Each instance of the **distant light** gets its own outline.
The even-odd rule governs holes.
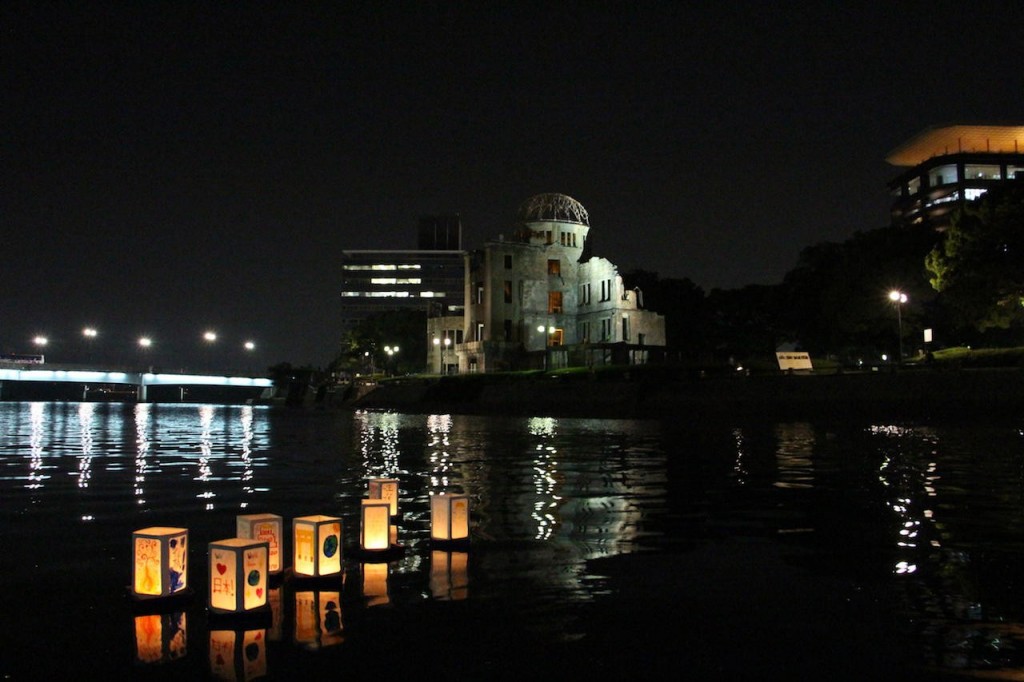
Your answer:
[[[217,337],[216,333],[211,331],[204,332],[203,338],[208,342],[212,342],[216,341]]]
[[[99,334],[95,328],[87,327],[82,330],[83,336],[90,338],[94,338]]]
[[[147,337],[141,337],[138,341],[139,346],[145,348],[149,348],[152,344],[152,340]]]
[[[33,342],[35,345],[44,346],[48,344],[48,338],[44,336],[39,335],[39,336],[34,337]]]
[[[907,298],[906,294],[898,290],[892,290],[889,294],[889,299],[895,303],[906,303],[908,299]]]
[[[244,345],[244,349],[251,351],[255,349],[255,343],[251,341],[246,341]]]
[[[537,327],[537,331],[541,333],[545,332],[546,328],[544,325],[540,325]]]

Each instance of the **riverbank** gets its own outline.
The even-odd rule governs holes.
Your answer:
[[[1016,369],[980,369],[938,370],[916,369],[857,373],[746,375],[715,377],[682,377],[646,372],[606,376],[582,374],[569,375],[543,374],[527,377],[492,377],[487,375],[390,380],[361,388],[333,405],[349,409],[381,409],[417,413],[492,414],[611,418],[644,418],[758,416],[778,418],[859,417],[879,419],[1010,417],[1024,413],[1024,372]]]

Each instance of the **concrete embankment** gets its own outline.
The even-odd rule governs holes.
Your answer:
[[[610,418],[646,418],[755,416],[760,415],[781,418],[856,417],[879,419],[1012,417],[1024,414],[1024,370],[907,371],[833,374],[738,376],[711,378],[669,379],[656,377],[604,379],[588,375],[540,376],[530,379],[505,379],[482,376],[417,379],[379,383],[344,404],[353,409],[385,409],[417,413],[494,414],[544,416],[580,416]]]

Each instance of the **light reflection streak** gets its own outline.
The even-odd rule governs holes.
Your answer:
[[[814,478],[812,457],[814,453],[815,435],[812,427],[805,423],[778,424],[775,429],[777,440],[776,460],[778,468],[778,479],[774,484],[776,488],[808,489],[813,487]]]
[[[250,405],[242,408],[240,419],[242,430],[241,452],[240,456],[243,470],[241,477],[243,495],[250,495],[255,492],[251,483],[254,476],[252,456],[252,442],[254,437],[253,418],[253,409]],[[243,509],[249,504],[243,500],[241,504]]]
[[[559,524],[559,518],[554,514],[563,499],[557,494],[558,480],[558,463],[556,459],[557,450],[549,441],[556,435],[557,419],[546,417],[544,418],[530,418],[528,425],[529,433],[537,438],[533,463],[535,499],[531,516],[536,524],[535,539],[546,540],[551,539]]]
[[[210,461],[212,454],[212,438],[211,431],[214,408],[209,405],[204,405],[199,408],[200,421],[201,425],[199,471],[196,480],[206,483],[210,482],[212,472]],[[211,499],[217,495],[211,490],[207,488],[196,497]],[[212,501],[207,501],[206,510],[212,510],[214,506]]]
[[[92,432],[95,403],[81,402],[78,408],[78,413],[81,449],[82,453],[78,463],[78,488],[88,488],[91,475],[91,467],[93,456],[93,437]]]
[[[399,472],[398,423],[398,415],[391,413],[375,413],[361,412],[356,415],[359,426],[360,448],[365,478],[396,478]],[[379,447],[376,446],[379,439]]]
[[[449,491],[450,480],[449,473],[452,468],[450,453],[448,449],[450,445],[450,433],[452,426],[452,419],[450,415],[430,415],[427,419],[427,431],[429,435],[427,446],[430,469],[429,482],[430,494],[462,491]]]
[[[148,434],[151,416],[149,403],[136,403],[134,410],[136,441],[134,490],[138,505],[142,506],[146,504],[144,496],[144,486],[147,470],[147,459],[150,449],[150,442]]]
[[[745,461],[746,455],[745,440],[743,432],[741,428],[736,428],[731,432],[735,443],[735,451],[736,453],[732,473],[739,485],[745,485],[749,477],[749,473]]]
[[[43,426],[44,408],[43,403],[31,403],[30,408],[30,424],[31,422],[29,473],[26,487],[30,489],[41,489],[44,481],[50,477],[42,473],[43,469]]]

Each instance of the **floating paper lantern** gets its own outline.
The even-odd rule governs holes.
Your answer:
[[[431,539],[441,541],[464,541],[469,539],[469,499],[467,495],[432,495],[431,500]]]
[[[340,592],[329,590],[317,591],[304,590],[295,592],[295,619],[294,642],[308,649],[315,649],[343,643],[343,632]]]
[[[375,551],[380,551],[389,549],[391,545],[390,530],[390,505],[386,500],[378,499],[362,499],[361,507],[360,546],[362,550]]]
[[[238,613],[249,612],[267,607],[267,588],[269,547],[267,542],[242,538],[231,538],[209,543],[209,608],[216,613]]]
[[[209,659],[210,671],[212,679],[233,680],[253,680],[263,678],[267,675],[266,648],[266,631],[262,629],[248,630],[210,630]]]
[[[342,567],[342,545],[341,540],[342,524],[340,518],[320,515],[293,518],[293,540],[294,552],[293,569],[296,576],[319,577],[340,574]]]
[[[236,537],[252,539],[268,542],[269,547],[269,572],[273,575],[280,573],[282,569],[281,553],[283,530],[283,520],[281,516],[270,514],[251,514],[236,516]]]
[[[398,514],[399,482],[397,479],[389,479],[379,478],[369,480],[368,497],[374,500],[383,500],[388,502],[390,506],[390,513],[393,517]]]
[[[134,618],[136,662],[142,664],[162,664],[182,658],[187,654],[187,615],[184,611],[171,613],[138,615]]]
[[[187,587],[187,529],[171,527],[151,527],[132,532],[133,558],[132,594],[137,597],[146,599],[172,596],[184,592]]]

